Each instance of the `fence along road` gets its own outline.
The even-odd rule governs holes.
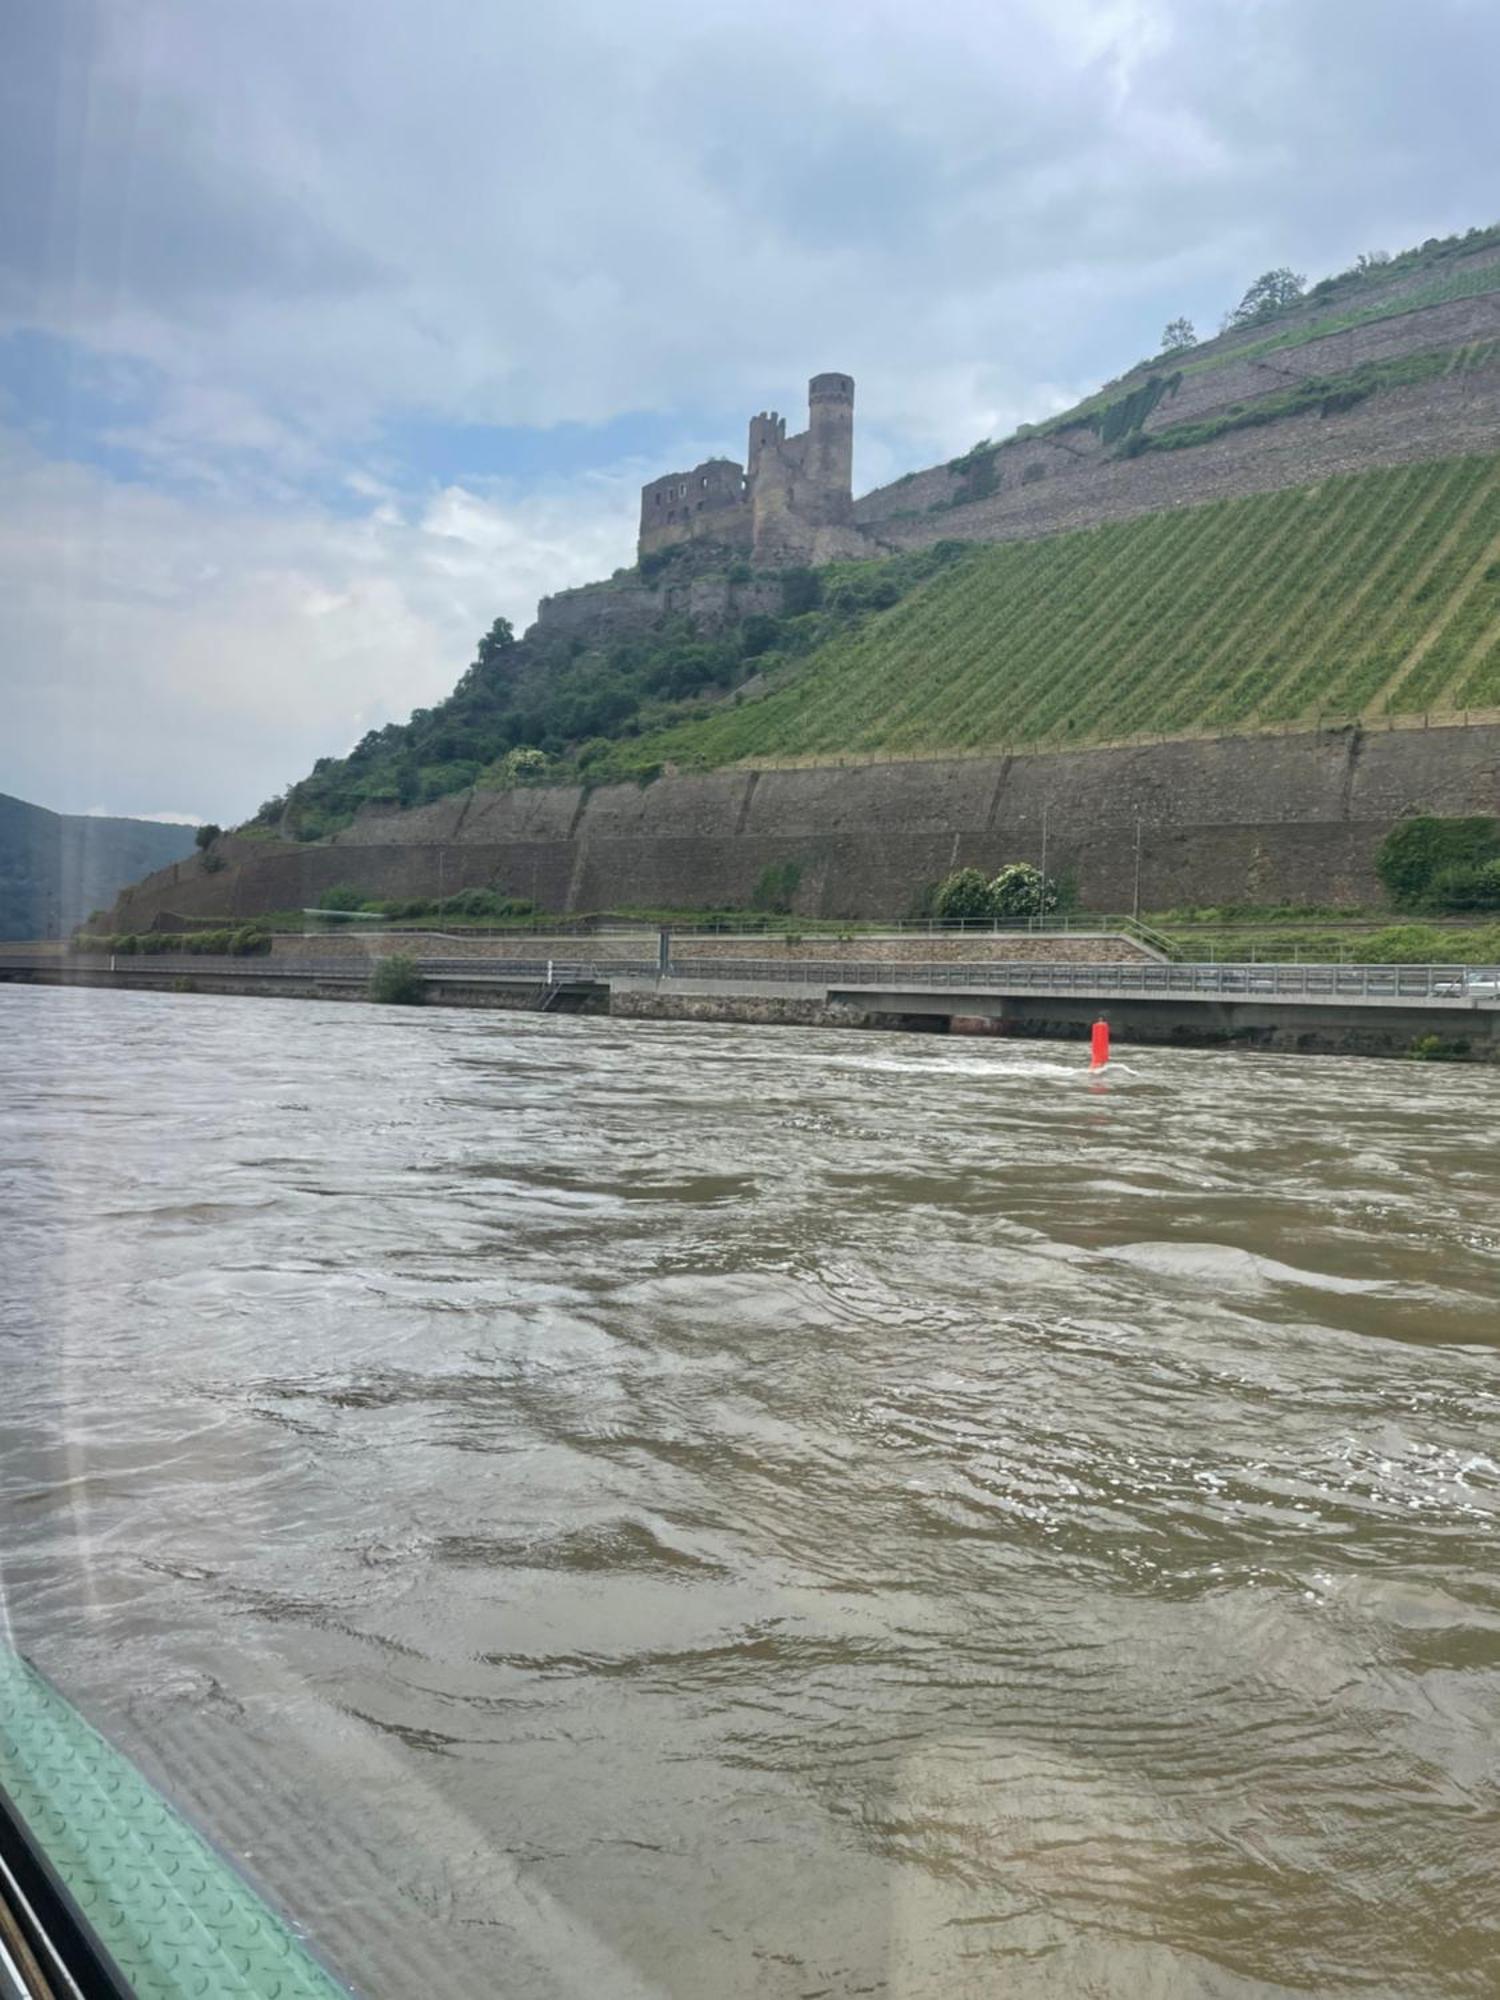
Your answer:
[[[435,957],[416,960],[423,978],[471,987],[657,985],[666,990],[711,986],[720,992],[781,990],[809,998],[821,992],[997,998],[1032,995],[1081,999],[1156,998],[1187,1002],[1264,1001],[1280,1004],[1500,1009],[1500,968],[1459,965],[1176,963],[1143,958],[1107,964],[1000,961],[991,963],[699,958],[672,955],[664,969],[659,960],[579,958],[494,961]],[[194,954],[14,955],[0,959],[0,977],[37,974],[152,978],[164,974],[227,977],[269,985],[279,981],[364,986],[377,959],[306,959],[278,964],[272,959]]]

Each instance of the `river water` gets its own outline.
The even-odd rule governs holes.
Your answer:
[[[1075,1046],[0,988],[0,1147],[7,1216],[0,1428],[5,1604],[14,1639],[201,1821],[366,1995],[720,1996],[1491,1996],[1500,1990],[1500,1075],[1431,1065],[1133,1050],[1099,1082]]]

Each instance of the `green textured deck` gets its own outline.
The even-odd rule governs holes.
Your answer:
[[[347,2000],[347,1990],[313,1959],[292,1932],[132,1766],[17,1654],[0,1644],[0,1784],[139,2000],[218,2000],[218,1996],[255,1996],[261,2000]]]

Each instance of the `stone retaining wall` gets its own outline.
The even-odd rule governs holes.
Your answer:
[[[1330,475],[1500,449],[1500,365],[1383,392],[1349,410],[1325,418],[1314,412],[1261,427],[1232,431],[1199,446],[1120,459],[1101,453],[1091,436],[1044,439],[1003,447],[1001,490],[984,500],[935,512],[926,511],[931,500],[950,497],[957,483],[944,468],[920,475],[905,488],[912,517],[888,516],[878,522],[878,535],[892,547],[923,547],[948,537],[992,543],[1033,538],[1179,507],[1311,484]],[[1025,467],[1040,464],[1042,475],[1026,484]]]
[[[1381,902],[1374,855],[1394,820],[1420,810],[1456,815],[1500,813],[1500,725],[1362,732],[1357,729],[895,764],[711,773],[585,792],[571,788],[464,794],[407,815],[371,817],[328,842],[297,845],[230,838],[225,869],[211,876],[190,858],[125,891],[111,920],[113,929],[146,930],[159,910],[243,920],[270,910],[306,907],[337,882],[380,896],[437,896],[468,886],[499,886],[561,913],[616,908],[745,908],[765,867],[792,861],[800,866],[799,913],[832,918],[909,915],[920,892],[954,868],[1040,860],[1044,808],[1047,815],[1049,869],[1075,875],[1085,909],[1126,910],[1138,907],[1284,901],[1367,905]]]
[[[1133,512],[1163,504],[1157,496],[1164,475],[1191,489],[1202,484],[1189,461],[1212,469],[1215,485],[1189,496],[1218,498],[1283,485],[1296,456],[1275,449],[1290,426],[1333,456],[1355,450],[1319,471],[1352,469],[1398,461],[1398,443],[1410,446],[1409,430],[1371,422],[1394,396],[1425,413],[1419,457],[1495,447],[1498,433],[1481,419],[1477,432],[1465,424],[1463,408],[1472,393],[1493,396],[1494,367],[1386,392],[1340,417],[1287,419],[1172,453],[1121,460],[1088,429],[1052,432],[999,444],[992,463],[999,490],[982,503],[952,508],[964,477],[941,464],[868,493],[856,503],[856,520],[885,539],[910,541],[924,523],[931,539],[1005,540],[1053,531],[1066,500],[1070,525],[1087,525]],[[1274,395],[1311,377],[1338,375],[1360,365],[1500,338],[1499,291],[1341,330],[1315,342],[1192,372],[1200,350],[1183,357],[1185,368],[1178,391],[1163,398],[1142,427],[1150,435]],[[1257,483],[1249,469],[1264,462],[1265,471]],[[1212,456],[1227,444],[1232,454]]]

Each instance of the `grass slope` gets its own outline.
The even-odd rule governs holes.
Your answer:
[[[1500,456],[1477,456],[1331,478],[1317,486],[1174,511],[1035,541],[975,549],[899,603],[783,671],[766,695],[627,746],[643,766],[667,757],[686,767],[852,753],[928,752],[1112,740],[1144,732],[1230,731],[1326,716],[1457,710],[1500,705]]]

